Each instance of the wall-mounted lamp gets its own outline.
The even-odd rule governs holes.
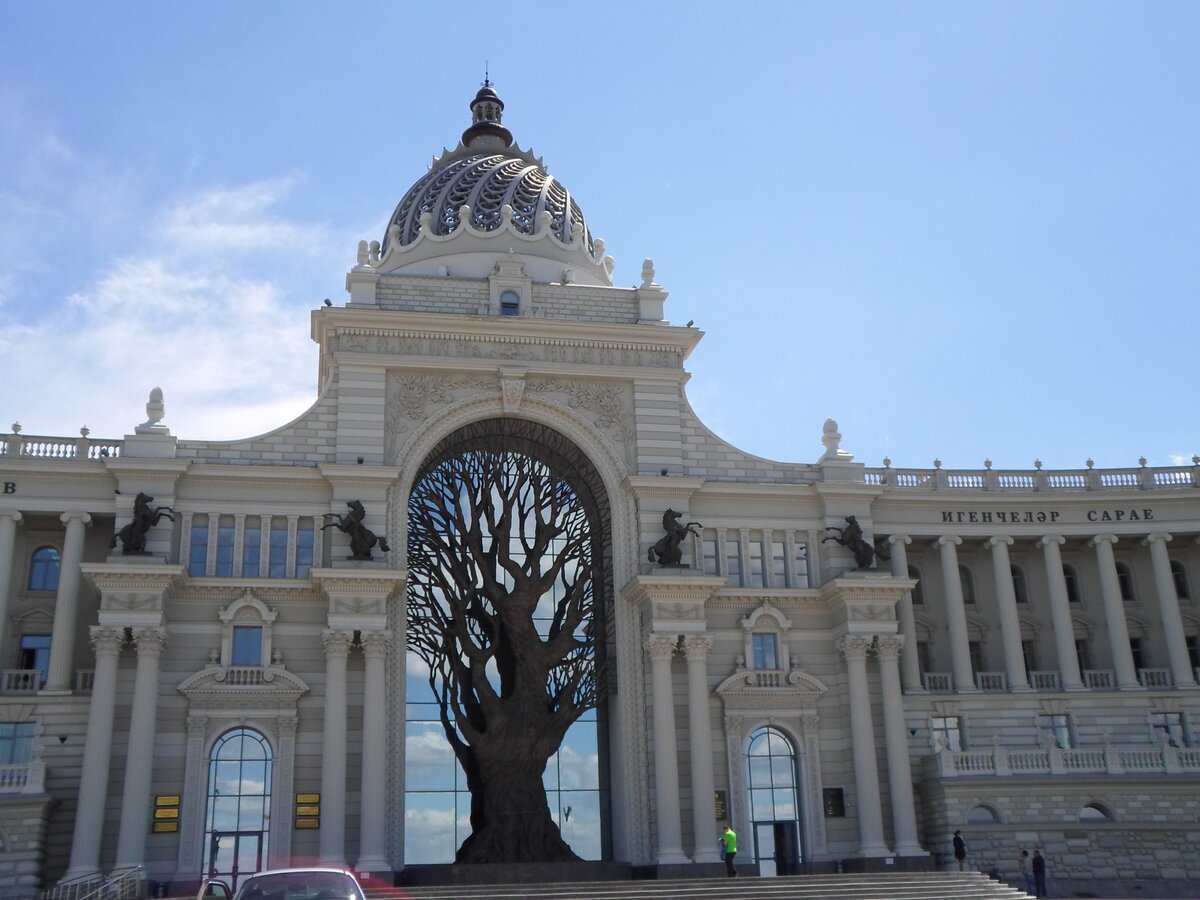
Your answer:
[[[918,729],[914,727],[909,729],[909,732],[911,737],[915,737],[918,733]]]
[[[65,744],[68,739],[68,735],[62,734],[58,736],[58,740],[60,744]]]

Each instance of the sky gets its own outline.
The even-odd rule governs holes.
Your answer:
[[[148,390],[163,387],[171,432],[185,439],[228,439],[268,432],[301,414],[316,398],[317,357],[308,317],[324,298],[346,303],[344,281],[360,239],[380,239],[394,206],[440,150],[457,142],[487,64],[517,142],[542,156],[616,259],[615,285],[637,285],[644,257],[653,259],[672,323],[695,322],[707,335],[688,361],[690,402],[713,431],[747,452],[792,462],[815,462],[826,417],[838,420],[844,448],[869,465],[978,468],[989,457],[997,468],[1066,468],[1188,464],[1200,448],[1196,351],[1200,327],[1200,3],[628,3],[423,4],[64,2],[0,5],[0,432],[17,420],[25,434],[120,437],[144,419]]]

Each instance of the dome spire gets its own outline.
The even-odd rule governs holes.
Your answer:
[[[485,64],[485,78],[480,89],[470,104],[472,115],[472,124],[463,132],[462,139],[463,144],[468,147],[490,148],[503,149],[513,144],[513,138],[511,132],[501,124],[504,104],[492,86],[486,61]]]

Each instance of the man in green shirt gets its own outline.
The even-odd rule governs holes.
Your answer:
[[[736,877],[738,873],[734,866],[734,859],[738,849],[736,832],[727,824],[721,837],[723,843],[725,848],[724,859],[727,875],[729,877]]]

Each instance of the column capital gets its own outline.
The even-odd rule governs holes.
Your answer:
[[[1165,532],[1153,532],[1146,535],[1141,542],[1143,545],[1148,546],[1156,542],[1163,542],[1164,544],[1173,540],[1173,535]]]
[[[670,660],[676,650],[678,643],[678,635],[671,635],[659,633],[652,633],[645,639],[645,648],[653,660]]]
[[[208,723],[208,716],[204,715],[188,715],[186,722],[187,732],[189,739],[203,739],[206,735]]]
[[[1099,534],[1090,539],[1088,542],[1088,547],[1095,547],[1102,543],[1113,545],[1119,542],[1119,538],[1114,534]]]
[[[865,660],[866,656],[874,641],[874,636],[862,635],[846,635],[835,642],[835,646],[842,654],[847,661],[854,660]]]
[[[326,629],[322,634],[322,644],[327,660],[331,660],[339,658],[345,659],[348,655],[352,644],[352,633]]]
[[[962,538],[955,535],[944,535],[937,538],[934,542],[935,546],[941,547],[950,546],[957,546],[962,544]]]
[[[996,535],[989,538],[985,543],[990,547],[995,547],[1001,544],[1011,546],[1014,544],[1014,540],[1011,536],[1005,535]]]
[[[390,631],[382,630],[380,631],[370,631],[362,632],[360,638],[360,645],[364,655],[369,658],[384,658],[391,646],[392,636]]]
[[[887,537],[887,543],[890,545],[902,544],[907,545],[912,543],[912,538],[905,534],[892,534]]]
[[[1044,547],[1052,545],[1063,545],[1066,543],[1066,539],[1060,535],[1046,535],[1038,540],[1038,545]]]
[[[59,518],[64,525],[69,525],[72,520],[77,519],[81,521],[84,526],[88,526],[92,523],[92,519],[89,513],[85,511],[75,510],[71,510],[62,513]]]
[[[97,656],[118,656],[125,640],[124,629],[107,626],[90,626],[89,631],[91,642]]]
[[[14,525],[19,524],[23,521],[23,517],[20,511],[16,510],[0,510],[0,519],[6,518],[11,519]]]
[[[875,653],[882,660],[898,660],[902,653],[906,641],[902,635],[878,635],[875,640]]]
[[[159,627],[133,629],[133,639],[138,655],[160,655],[167,644],[167,634],[166,629]]]
[[[284,716],[276,719],[276,727],[278,734],[281,738],[295,738],[298,727],[298,718],[294,716]]]
[[[683,643],[684,654],[688,660],[705,660],[713,642],[712,636],[708,634],[693,634],[684,636]]]

